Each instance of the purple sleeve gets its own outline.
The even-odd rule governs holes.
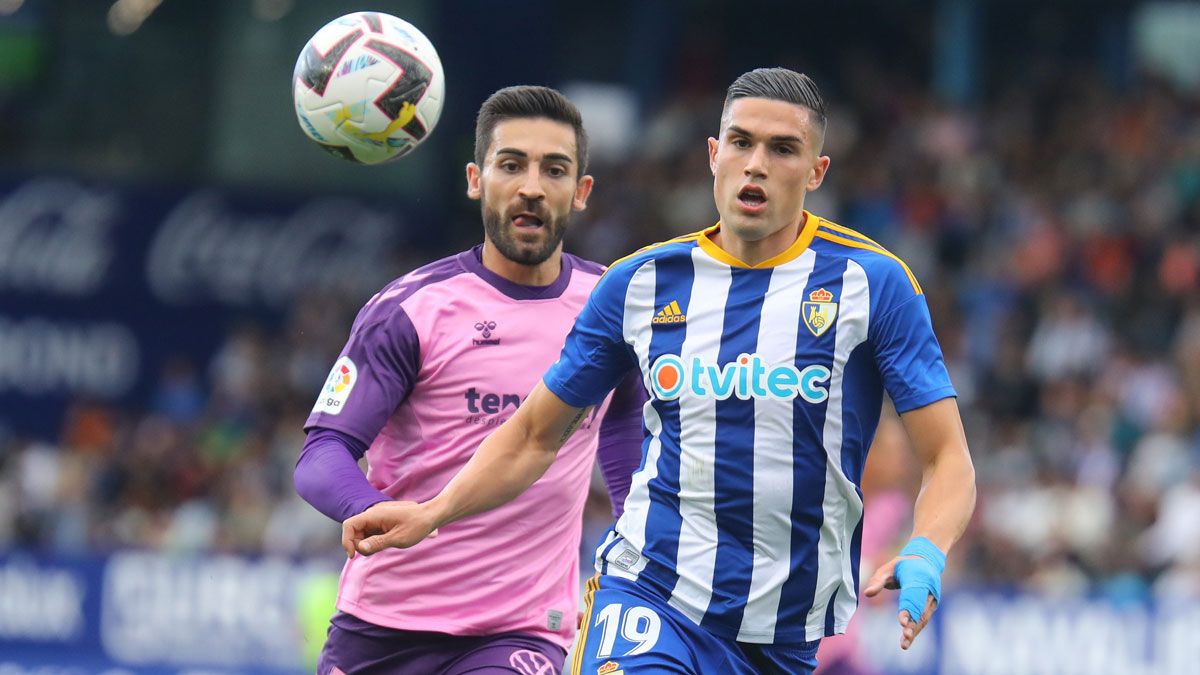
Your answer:
[[[416,330],[404,309],[395,303],[377,298],[367,305],[356,320],[349,338],[319,395],[315,405],[305,424],[306,431],[315,428],[333,429],[353,437],[366,446],[372,442],[397,408],[411,392],[420,368],[420,344]]]
[[[641,372],[635,370],[628,374],[614,390],[611,402],[602,421],[598,439],[597,459],[611,499],[614,518],[619,518],[623,512],[624,502],[630,489],[632,476],[638,469],[642,460],[643,427],[642,408],[648,397],[641,382]]]
[[[293,478],[296,492],[318,511],[339,522],[359,513],[374,504],[392,499],[371,485],[357,464],[368,447],[352,436],[333,430],[317,428],[310,432],[296,465]]]

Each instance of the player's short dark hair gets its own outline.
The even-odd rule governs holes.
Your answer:
[[[811,111],[822,133],[826,126],[826,108],[825,103],[815,82],[805,74],[779,67],[759,68],[742,74],[728,88],[722,115],[724,116],[732,102],[741,98],[762,98],[787,102],[803,106]]]
[[[509,119],[526,118],[544,118],[570,125],[575,131],[577,158],[579,167],[577,178],[585,175],[588,159],[588,140],[578,108],[562,94],[554,89],[542,86],[521,85],[503,88],[491,95],[480,108],[476,123],[474,159],[482,167],[496,124]]]

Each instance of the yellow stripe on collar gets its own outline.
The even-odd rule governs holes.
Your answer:
[[[720,230],[720,222],[702,232],[698,240],[699,246],[714,259],[729,266],[750,269],[766,269],[780,266],[798,258],[810,245],[816,232],[820,219],[804,210],[804,224],[797,239],[783,252],[755,265],[751,265],[739,259],[726,251],[712,240],[711,236]]]

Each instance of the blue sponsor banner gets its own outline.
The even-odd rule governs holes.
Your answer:
[[[261,673],[287,675],[312,671],[313,626],[305,624],[304,599],[314,591],[332,595],[337,572],[336,560],[305,563],[276,558],[251,559],[231,556],[177,557],[145,552],[122,552],[105,558],[49,559],[18,553],[0,554],[0,673],[40,672],[165,674],[170,673]]]
[[[410,228],[406,223],[419,219],[412,209],[354,199],[329,197],[273,197],[207,189],[189,190],[105,185],[54,176],[0,181],[0,424],[21,433],[51,438],[58,430],[65,403],[81,398],[135,405],[143,402],[165,362],[179,356],[202,368],[233,326],[248,322],[271,328],[305,292],[333,292],[359,303],[413,263],[400,261],[417,239],[446,228]]]
[[[186,557],[131,551],[103,557],[75,559],[45,558],[19,552],[0,553],[0,675],[159,675],[259,673],[277,675],[310,672],[329,608],[314,613],[303,608],[316,592],[332,603],[339,561],[335,559],[308,562],[266,557],[204,556]],[[1200,658],[1200,603],[1195,599],[1153,603],[1117,603],[1101,598],[1064,598],[959,589],[948,590],[934,620],[909,651],[900,650],[894,602],[865,605],[856,615],[849,635],[831,638],[821,653],[829,672],[894,675],[1192,675]]]
[[[1186,675],[1200,671],[1200,598],[1180,599],[1169,602],[1118,602],[1104,598],[1041,596],[1000,592],[983,589],[958,589],[944,593],[942,607],[908,652],[899,648],[900,633],[894,600],[859,608],[849,639],[853,641],[850,658],[858,675]]]

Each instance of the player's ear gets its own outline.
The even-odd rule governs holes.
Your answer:
[[[716,159],[719,142],[716,138],[711,137],[707,138],[710,169],[714,176],[716,175]]]
[[[469,162],[466,166],[467,189],[466,194],[470,199],[477,200],[481,199],[481,169],[475,162]]]
[[[826,156],[819,156],[810,174],[809,179],[806,185],[806,191],[810,192],[815,190],[821,185],[830,165],[830,157]]]
[[[584,175],[578,181],[572,203],[573,210],[581,211],[586,208],[588,198],[594,186],[594,180],[592,176],[588,175]]]

